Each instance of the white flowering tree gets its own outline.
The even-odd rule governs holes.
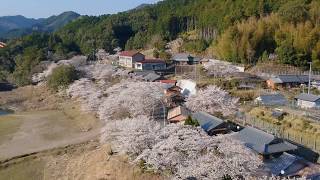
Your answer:
[[[104,93],[105,98],[99,109],[98,113],[100,118],[106,120],[130,117],[135,117],[141,115],[150,115],[153,109],[159,102],[163,96],[163,89],[161,83],[143,82],[123,81],[107,89]]]
[[[69,87],[66,91],[67,93],[70,97],[79,101],[82,107],[82,110],[88,112],[92,112],[97,113],[98,110],[103,100],[103,91],[97,87],[95,83],[88,79],[84,78],[76,81],[71,85]]]
[[[208,63],[204,64],[204,68],[205,68],[209,76],[222,77],[230,76],[236,73],[240,72],[238,68],[235,66],[231,64],[223,62],[217,61],[209,61]]]
[[[136,118],[129,118],[117,121],[109,121],[105,127],[102,138],[102,142],[113,140],[114,149],[130,154],[136,163],[144,163],[146,167],[159,172],[170,172],[172,177],[176,179],[184,179],[188,177],[195,177],[198,179],[217,179],[229,174],[232,178],[241,176],[246,177],[250,176],[263,162],[254,154],[237,141],[233,139],[228,135],[213,137],[208,136],[201,128],[172,124],[160,129],[160,125],[145,116],[140,116]]]
[[[229,93],[220,88],[212,85],[198,91],[198,93],[187,98],[186,105],[189,109],[195,112],[198,111],[204,111],[213,114],[217,113],[221,113],[225,116],[231,115],[235,113],[238,108],[238,101],[240,100],[229,95]]]

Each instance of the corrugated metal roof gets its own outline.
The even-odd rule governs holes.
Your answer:
[[[224,123],[224,121],[220,119],[205,112],[197,112],[192,115],[192,118],[197,120],[202,128],[207,132],[208,132],[214,129],[220,125]]]
[[[264,105],[272,106],[277,105],[283,105],[287,104],[287,99],[281,94],[265,94],[267,95],[262,95],[258,97],[259,101]]]
[[[296,99],[312,102],[315,102],[319,100],[320,100],[320,96],[319,96],[316,95],[303,93],[296,97]]]

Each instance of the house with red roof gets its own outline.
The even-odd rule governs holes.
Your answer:
[[[158,59],[146,59],[142,61],[137,61],[135,64],[135,69],[141,70],[144,71],[148,71],[152,70],[153,71],[158,70],[162,70],[166,69],[166,65],[165,61]]]
[[[122,51],[119,55],[119,65],[124,67],[131,68],[135,68],[135,63],[140,61],[144,61],[145,60],[145,56],[139,52],[135,51]]]

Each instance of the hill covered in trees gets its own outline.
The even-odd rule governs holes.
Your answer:
[[[0,37],[5,38],[14,38],[30,34],[35,31],[42,32],[52,32],[60,28],[79,17],[80,15],[74,12],[65,12],[59,15],[55,15],[48,18],[42,18],[38,19],[28,18],[25,17],[20,15],[16,16],[8,16],[0,17]]]
[[[57,32],[50,34],[34,34],[14,40],[8,42],[8,47],[0,51],[0,63],[5,72],[9,71],[22,76],[29,74],[32,70],[33,65],[44,59],[51,60],[77,53],[92,54],[95,49],[102,48],[110,52],[118,46],[128,49],[139,49],[155,47],[162,51],[166,42],[182,37],[185,39],[184,49],[196,53],[206,52],[208,55],[237,63],[254,64],[260,61],[268,61],[271,53],[279,62],[297,66],[306,69],[309,61],[313,61],[315,69],[320,69],[320,1],[316,0],[294,0],[290,1],[282,0],[224,0],[165,0],[155,4],[112,15],[107,15],[96,17],[84,16],[68,24]],[[31,58],[35,53],[29,56],[27,52],[38,52],[39,54]],[[193,38],[188,38],[188,34],[192,34]],[[27,59],[37,59],[36,61]],[[21,74],[21,70],[26,71]]]

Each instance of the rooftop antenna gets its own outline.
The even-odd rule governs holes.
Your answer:
[[[309,72],[309,76],[308,89],[308,94],[310,94],[311,84],[311,78],[312,66],[312,62],[309,62],[310,66]]]

